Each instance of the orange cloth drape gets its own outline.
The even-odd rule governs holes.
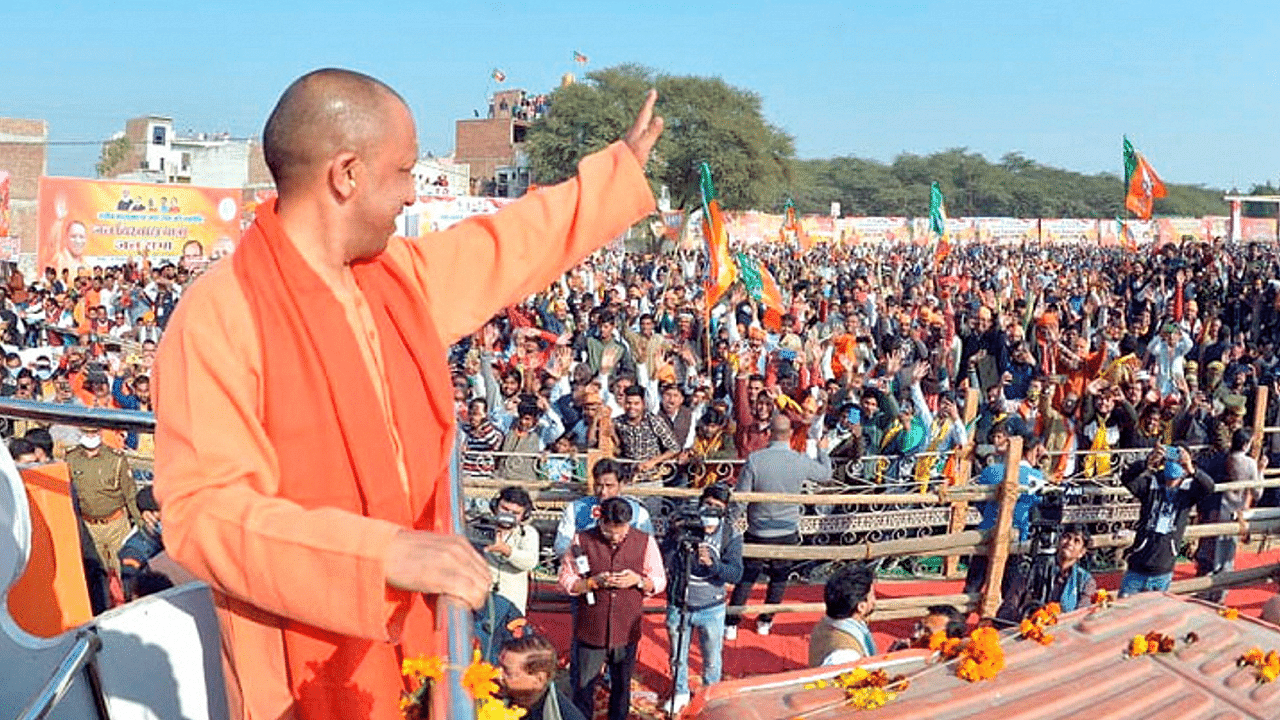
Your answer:
[[[634,156],[620,143],[583,159],[577,178],[524,197],[495,215],[476,217],[418,241],[394,237],[381,257],[352,267],[352,288],[336,288],[306,281],[264,294],[246,286],[266,276],[236,272],[236,260],[216,264],[185,291],[161,343],[153,375],[156,410],[156,495],[162,506],[167,552],[213,588],[222,626],[224,658],[233,717],[269,720],[353,717],[396,720],[400,673],[388,659],[432,648],[423,601],[386,587],[383,562],[392,537],[404,527],[440,528],[433,500],[443,479],[444,453],[453,436],[452,395],[442,349],[478,328],[501,309],[549,285],[555,277],[654,209],[652,193]],[[271,314],[299,306],[324,308],[326,319],[282,330],[261,326],[262,303],[285,292],[303,293]],[[280,384],[316,395],[293,406],[275,387]],[[320,367],[287,367],[279,361],[290,356],[321,361]],[[305,336],[316,327],[337,331],[345,343]],[[405,384],[424,387],[430,402],[415,401]],[[310,452],[335,461],[333,468],[299,455]],[[402,317],[401,303],[411,304],[412,318]],[[385,458],[346,457],[370,452]]]

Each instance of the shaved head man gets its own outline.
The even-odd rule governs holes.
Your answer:
[[[770,421],[770,445],[747,456],[737,484],[737,492],[757,492],[797,494],[805,483],[823,483],[830,480],[832,469],[830,458],[826,455],[826,439],[820,442],[817,461],[792,449],[790,443],[793,428],[791,419],[784,413],[776,412]],[[799,504],[751,502],[747,508],[747,528],[745,543],[795,545],[801,543],[798,528],[800,513]],[[756,582],[763,572],[769,580],[765,604],[776,604],[782,601],[793,564],[789,561],[749,558],[745,560],[743,578],[735,586],[729,605],[745,605]],[[771,631],[772,614],[762,613],[757,618],[756,631],[765,636]],[[726,639],[736,639],[740,615],[726,618]]]
[[[577,177],[510,204],[503,211],[421,239],[392,238],[398,214],[416,198],[412,174],[418,151],[413,116],[397,92],[372,77],[344,69],[313,71],[288,86],[263,130],[265,157],[278,187],[278,200],[264,204],[228,261],[215,264],[186,291],[169,324],[156,359],[156,487],[171,556],[210,584],[219,603],[232,716],[257,719],[362,717],[377,720],[400,719],[400,657],[445,654],[434,614],[436,596],[451,596],[479,608],[490,590],[490,569],[465,539],[450,534],[449,463],[455,429],[446,349],[501,309],[547,287],[568,268],[654,210],[654,199],[642,171],[663,124],[652,112],[657,95],[650,91],[625,139],[581,160]]]

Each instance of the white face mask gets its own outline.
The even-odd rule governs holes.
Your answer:
[[[84,448],[88,450],[92,450],[98,448],[101,444],[102,441],[101,434],[82,434],[78,443]]]
[[[702,524],[705,532],[709,533],[713,533],[719,528],[721,521],[720,517],[708,515],[702,515],[701,518]]]

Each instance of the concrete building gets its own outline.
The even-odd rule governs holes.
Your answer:
[[[227,188],[261,187],[271,185],[271,180],[259,141],[255,139],[232,138],[229,134],[190,133],[183,135],[175,132],[172,117],[151,115],[128,120],[124,130],[105,144],[104,149],[121,140],[128,145],[120,160],[113,165],[103,177],[126,181],[191,184],[204,187]]]
[[[530,166],[524,148],[526,134],[533,121],[546,111],[546,96],[530,94],[520,88],[496,92],[490,100],[488,116],[484,118],[465,119],[456,121],[454,158],[456,162],[469,164],[472,194],[502,197],[519,197],[528,189],[530,178]]]
[[[415,181],[416,193],[419,197],[434,196],[438,197],[471,195],[470,166],[464,163],[457,162],[452,158],[436,158],[429,156],[416,161],[412,173]]]
[[[36,249],[38,220],[37,192],[40,177],[47,173],[48,124],[42,120],[0,118],[0,169],[10,174],[10,221],[9,238],[8,245],[0,245],[0,258],[15,252],[34,253]]]

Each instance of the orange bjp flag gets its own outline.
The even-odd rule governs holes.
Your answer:
[[[1141,219],[1150,219],[1153,211],[1154,199],[1166,197],[1166,187],[1146,159],[1132,145],[1126,136],[1123,142],[1126,193],[1125,206]]]
[[[728,236],[713,184],[709,167],[706,163],[702,163],[700,168],[701,176],[701,191],[704,212],[702,222],[703,232],[707,247],[710,270],[706,293],[708,314],[737,278],[737,269],[729,253]]]

